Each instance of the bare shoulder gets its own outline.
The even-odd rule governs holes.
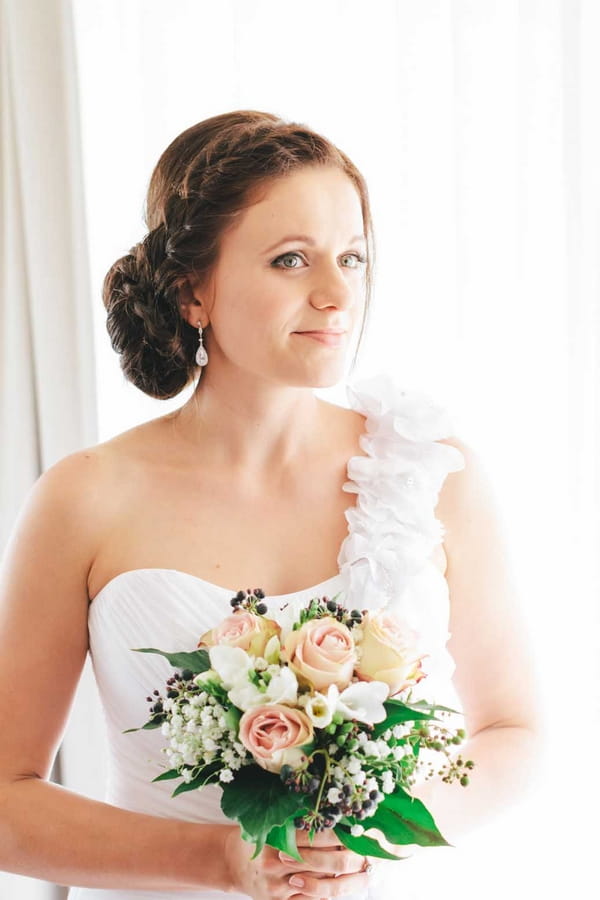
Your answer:
[[[455,544],[467,535],[467,530],[480,524],[482,518],[498,519],[499,513],[494,493],[494,488],[481,454],[470,445],[455,435],[437,441],[455,448],[463,455],[464,468],[448,473],[441,487],[435,514],[446,526],[446,544]]]
[[[77,539],[77,546],[97,547],[121,508],[125,505],[141,460],[155,451],[157,441],[155,419],[103,442],[80,449],[65,456],[46,469],[32,486],[22,507],[14,529],[15,534],[24,528],[31,529],[36,520],[39,528],[61,522]]]
[[[13,564],[18,567],[34,545],[38,560],[41,554],[60,555],[63,561],[83,570],[90,561],[102,527],[103,513],[107,503],[106,487],[109,482],[109,459],[101,447],[92,446],[70,453],[53,464],[41,474],[28,491],[10,536],[6,556],[6,566],[10,569]]]

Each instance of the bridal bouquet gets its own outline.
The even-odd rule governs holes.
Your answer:
[[[218,783],[222,788],[221,807],[225,815],[239,824],[243,838],[255,844],[254,859],[266,843],[301,861],[295,839],[296,829],[307,829],[311,840],[315,832],[332,827],[342,844],[361,855],[397,859],[366,831],[376,829],[390,844],[447,845],[425,805],[409,793],[419,774],[466,785],[473,762],[450,754],[465,739],[465,731],[444,726],[444,718],[455,711],[423,701],[411,702],[411,690],[425,675],[413,635],[388,611],[347,610],[333,597],[314,598],[282,625],[269,618],[263,590],[239,591],[231,601],[233,611],[216,627],[201,636],[196,651],[171,653],[144,647],[136,651],[163,655],[177,671],[168,678],[164,691],[149,696],[150,716],[143,729],[160,728],[168,746],[163,748],[169,767],[153,781],[181,779],[172,796]]]

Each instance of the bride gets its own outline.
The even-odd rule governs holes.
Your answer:
[[[320,134],[262,111],[241,110],[212,117],[186,130],[163,152],[151,179],[147,201],[148,235],[108,271],[103,288],[109,334],[127,379],[153,397],[172,398],[197,377],[195,392],[178,410],[63,458],[40,477],[27,498],[4,556],[0,587],[0,714],[4,729],[0,752],[0,868],[72,887],[70,898],[217,897],[223,892],[254,900],[365,895],[370,877],[365,859],[340,845],[333,831],[319,833],[312,847],[299,831],[302,865],[268,847],[254,860],[237,827],[220,812],[217,786],[171,800],[169,783],[152,783],[160,758],[160,733],[122,734],[145,719],[145,693],[165,675],[162,658],[130,652],[136,646],[192,648],[200,635],[227,614],[230,595],[240,588],[261,586],[274,609],[340,588],[361,598],[360,606],[402,603],[429,628],[440,686],[451,677],[464,711],[469,741],[464,750],[477,764],[468,791],[432,778],[415,788],[449,841],[474,828],[522,790],[537,751],[537,714],[526,643],[493,497],[477,455],[453,434],[446,415],[422,394],[400,391],[386,375],[349,388],[350,410],[316,398],[312,390],[340,382],[349,345],[369,306],[373,256],[371,217],[365,180],[347,156]],[[91,800],[47,781],[88,649],[104,706],[111,754],[105,803]]]

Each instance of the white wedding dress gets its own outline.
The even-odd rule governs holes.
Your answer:
[[[350,407],[365,415],[365,431],[359,442],[366,455],[349,459],[344,490],[358,494],[356,506],[347,510],[348,532],[338,555],[339,572],[327,581],[290,594],[266,597],[269,617],[277,618],[284,604],[299,607],[315,596],[332,596],[341,590],[348,607],[375,608],[387,604],[400,608],[427,637],[431,651],[428,677],[419,682],[424,697],[447,704],[453,663],[445,647],[448,636],[449,597],[446,579],[429,558],[444,536],[443,524],[433,516],[438,494],[447,473],[464,468],[464,457],[458,449],[437,440],[454,434],[449,416],[424,393],[401,390],[389,375],[382,374],[347,385]],[[172,669],[162,656],[132,652],[135,647],[154,647],[169,651],[194,649],[200,636],[231,612],[229,600],[242,585],[217,586],[190,574],[173,569],[149,568],[124,571],[105,585],[91,602],[89,613],[90,654],[105,714],[109,751],[105,801],[127,810],[202,823],[228,823],[220,808],[220,788],[215,785],[171,799],[174,782],[151,782],[166,764],[160,749],[166,743],[159,729],[123,734],[123,730],[141,725],[147,720],[147,695],[163,686]],[[218,891],[148,891],[71,888],[68,900],[159,900],[176,897],[201,900],[218,900],[226,895]],[[376,864],[368,897],[407,897],[401,871],[413,861]],[[247,895],[229,894],[232,900],[247,900]],[[258,571],[255,586],[263,586]],[[395,883],[386,890],[385,880]]]

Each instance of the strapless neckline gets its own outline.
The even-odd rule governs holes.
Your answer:
[[[110,588],[116,586],[116,583],[128,578],[142,576],[146,573],[161,573],[187,579],[197,583],[206,590],[229,597],[233,596],[240,588],[229,588],[214,584],[196,575],[178,569],[165,567],[141,567],[125,570],[115,575],[102,587],[90,601],[90,606],[94,605],[101,596]],[[309,592],[318,592],[341,579],[341,572],[339,571],[329,578],[317,584],[295,591],[277,595],[266,594],[267,599],[276,600],[289,598]],[[258,584],[251,587],[258,587]]]

